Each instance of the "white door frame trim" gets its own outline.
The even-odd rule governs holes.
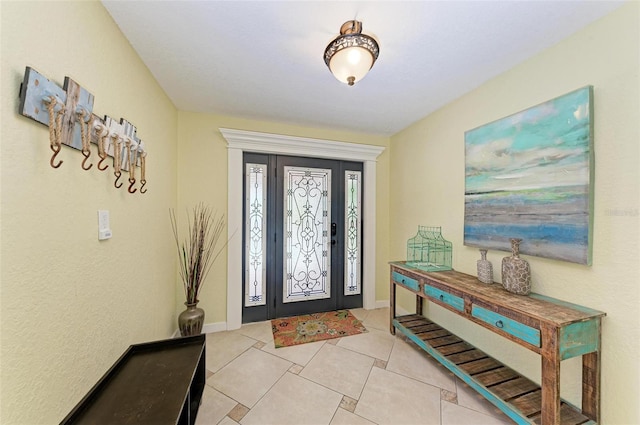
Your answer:
[[[376,208],[376,158],[386,149],[381,146],[342,142],[221,128],[220,131],[227,142],[228,152],[228,205],[227,216],[228,226],[227,277],[227,317],[226,326],[228,330],[240,328],[242,323],[242,257],[243,243],[242,239],[243,213],[242,206],[243,186],[243,152],[247,151],[251,152],[359,161],[363,162],[363,180],[364,184],[363,199],[363,285],[363,308],[368,309],[376,309],[375,284]]]

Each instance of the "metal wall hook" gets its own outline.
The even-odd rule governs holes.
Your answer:
[[[90,156],[90,152],[88,151],[84,151],[83,149],[82,154],[84,157],[83,161],[82,162],[82,167],[84,170],[88,170],[92,168],[93,164],[89,164],[89,166],[87,167],[85,166]]]
[[[136,182],[136,180],[131,178],[127,180],[129,180],[130,184],[128,188],[128,192],[133,194],[134,193],[138,190],[134,188],[133,187]]]
[[[139,182],[141,182],[140,193],[141,193],[143,194],[147,192],[147,189],[143,190],[143,188],[144,188],[146,184],[146,180],[144,179],[143,179]]]
[[[106,154],[105,157],[101,157],[100,161],[98,162],[97,167],[100,171],[103,171],[107,169],[109,165],[103,164],[103,160],[104,162],[107,158]],[[104,167],[101,167],[101,165],[104,165]]]
[[[122,173],[118,171],[113,173],[116,177],[116,181],[115,179],[114,185],[117,189],[118,188],[122,187],[123,183],[120,183],[118,186],[118,183],[122,175]]]
[[[60,152],[61,150],[61,146],[57,146],[51,145],[50,146],[51,149],[54,153],[50,160],[50,165],[54,168],[59,168],[63,161],[61,160],[56,164],[54,166],[54,162],[57,156]]]

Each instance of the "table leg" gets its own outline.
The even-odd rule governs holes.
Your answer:
[[[542,359],[542,425],[560,425],[560,373],[559,340],[557,328],[543,324],[541,327],[542,347],[541,355]]]
[[[593,352],[582,356],[583,365],[582,374],[582,413],[594,421],[600,423],[600,365],[599,352]]]
[[[396,296],[396,286],[394,282],[392,277],[391,276],[390,283],[390,334],[395,335],[396,330],[394,326],[393,327],[393,322],[395,318]]]

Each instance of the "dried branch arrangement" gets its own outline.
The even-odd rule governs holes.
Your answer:
[[[170,216],[178,253],[180,265],[180,275],[183,282],[187,304],[194,304],[198,302],[199,292],[213,264],[226,245],[226,241],[221,247],[216,248],[225,227],[225,216],[212,212],[209,206],[199,202],[190,213],[187,209],[188,233],[182,240],[179,235],[177,222],[174,210],[170,209]]]

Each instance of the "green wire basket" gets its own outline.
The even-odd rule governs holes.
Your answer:
[[[407,241],[407,265],[426,271],[441,271],[452,270],[452,244],[443,238],[441,231],[441,227],[418,226],[418,233]]]

